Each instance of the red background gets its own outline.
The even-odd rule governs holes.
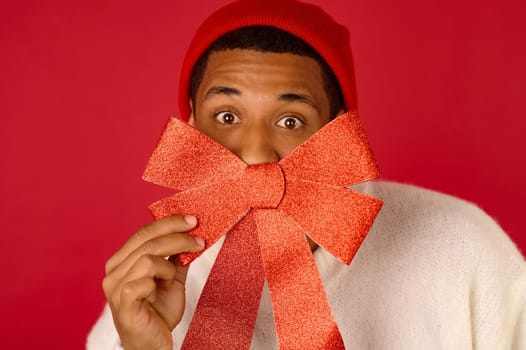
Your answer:
[[[0,5],[0,148],[1,152],[0,197],[2,286],[0,290],[2,317],[0,327],[2,348],[82,349],[86,334],[101,310],[104,300],[100,286],[104,262],[137,228],[151,220],[145,206],[168,192],[140,180],[143,167],[168,116],[176,113],[176,87],[182,55],[194,30],[206,15],[226,1],[185,2],[164,0],[151,2],[115,1],[3,1]],[[526,240],[522,235],[521,218],[526,210],[524,202],[526,169],[524,164],[526,53],[526,2],[519,0],[488,1],[342,0],[324,2],[324,8],[351,29],[361,113],[385,178],[413,183],[446,192],[474,201],[496,218],[525,252]]]

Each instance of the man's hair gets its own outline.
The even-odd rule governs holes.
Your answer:
[[[288,53],[313,58],[319,65],[321,69],[324,88],[329,101],[331,119],[335,117],[339,110],[344,107],[344,102],[340,86],[334,72],[321,56],[312,47],[302,40],[295,36],[277,28],[268,26],[251,26],[235,30],[220,37],[209,46],[200,57],[193,68],[191,77],[190,88],[190,94],[192,102],[195,107],[195,102],[197,91],[202,81],[205,72],[209,57],[213,52],[237,49],[243,49],[274,53]]]

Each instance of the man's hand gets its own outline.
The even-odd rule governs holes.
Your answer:
[[[185,283],[188,266],[184,267],[178,264],[175,259],[167,258],[183,252],[198,252],[204,248],[204,241],[185,233],[197,225],[196,217],[176,215],[158,220],[138,230],[106,263],[106,275],[103,281],[103,289],[111,309],[115,325],[120,336],[123,347],[128,350],[142,349],[155,350],[172,349],[172,330],[181,320],[185,306]]]

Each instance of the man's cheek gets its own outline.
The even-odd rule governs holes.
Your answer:
[[[206,131],[203,131],[205,134],[223,146],[231,151],[231,152],[236,153],[242,142],[239,139],[239,132],[233,130],[228,128],[223,129],[215,128],[210,128]]]

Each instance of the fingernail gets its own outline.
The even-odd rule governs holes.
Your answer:
[[[194,237],[194,238],[196,242],[199,246],[203,247],[205,246],[205,242],[202,238],[198,237]]]
[[[185,222],[188,224],[193,226],[197,224],[197,218],[195,216],[189,215],[185,215],[184,218]]]

